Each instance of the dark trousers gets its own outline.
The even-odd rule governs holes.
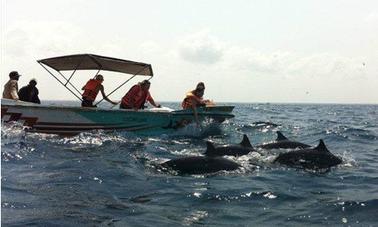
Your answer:
[[[84,98],[83,99],[83,100],[81,104],[82,107],[98,107],[95,105],[93,105],[93,101],[88,100]]]

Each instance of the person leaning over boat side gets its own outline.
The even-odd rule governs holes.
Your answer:
[[[16,71],[11,71],[9,74],[9,80],[4,86],[3,94],[3,98],[17,100],[19,100],[18,93],[18,80],[21,75]]]
[[[204,83],[203,82],[199,82],[194,90],[187,92],[186,96],[183,101],[182,104],[182,108],[185,109],[192,109],[195,117],[196,123],[199,124],[197,111],[197,107],[203,107],[207,105],[213,103],[209,100],[204,100],[203,98],[205,87]]]
[[[22,101],[35,103],[39,104],[41,103],[39,98],[38,96],[39,92],[37,88],[36,89],[37,82],[34,78],[30,80],[29,84],[21,88],[18,93],[19,99]]]
[[[103,87],[102,83],[104,80],[103,76],[99,74],[94,78],[96,79],[90,79],[82,89],[84,92],[82,95],[82,102],[81,106],[84,107],[96,107],[98,106],[92,104],[95,100],[100,90],[104,99],[110,103],[114,105],[119,104],[116,102],[114,102],[109,99],[105,94],[104,89],[104,85]]]
[[[132,109],[136,110],[140,109],[144,109],[144,105],[146,101],[150,102],[154,107],[156,107],[160,108],[162,106],[160,104],[156,104],[149,91],[150,86],[151,82],[147,80],[143,80],[143,81],[137,84],[130,88],[130,89],[125,95],[122,99],[120,106],[120,109]]]
[[[208,101],[209,100],[203,100],[204,90],[205,90],[205,86],[203,82],[199,82],[196,87],[195,90],[190,91],[186,93],[186,97],[184,99],[182,103],[182,108],[185,109],[189,109],[194,107],[198,107],[205,106]]]

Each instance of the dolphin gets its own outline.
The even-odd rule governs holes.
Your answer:
[[[276,127],[280,126],[279,124],[271,123],[273,122],[263,121],[257,121],[252,123],[254,124],[252,125],[257,126],[264,126],[271,127],[269,126]]]
[[[323,140],[320,140],[319,145],[314,148],[310,148],[282,153],[274,160],[274,163],[278,162],[278,163],[293,167],[302,167],[306,169],[327,169],[331,167],[342,163],[342,160],[338,157],[334,155],[329,151],[325,145]]]
[[[303,149],[304,148],[308,148],[312,146],[306,144],[294,141],[292,141],[287,138],[279,131],[277,131],[277,137],[276,141],[260,145],[259,145],[255,147],[266,149],[292,149],[299,148]]]
[[[231,156],[240,156],[245,155],[255,150],[252,146],[247,135],[244,134],[243,137],[242,141],[238,144],[228,145],[226,145],[215,147],[213,143],[208,141],[207,142],[207,149],[205,153],[205,155],[210,157],[219,156],[226,156],[224,155]]]
[[[176,171],[180,174],[201,174],[212,173],[217,172],[222,170],[229,171],[238,169],[241,166],[235,162],[225,158],[221,157],[217,157],[195,156],[190,156],[188,157],[178,158],[162,163],[161,166],[166,169]]]

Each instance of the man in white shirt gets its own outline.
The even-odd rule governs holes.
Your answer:
[[[19,100],[18,91],[18,80],[21,75],[16,71],[13,71],[9,73],[10,80],[4,85],[3,96],[3,98],[17,100]]]

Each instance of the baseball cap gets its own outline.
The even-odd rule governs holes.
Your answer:
[[[21,75],[16,71],[12,71],[9,73],[9,77],[13,77],[17,76],[20,77]]]

